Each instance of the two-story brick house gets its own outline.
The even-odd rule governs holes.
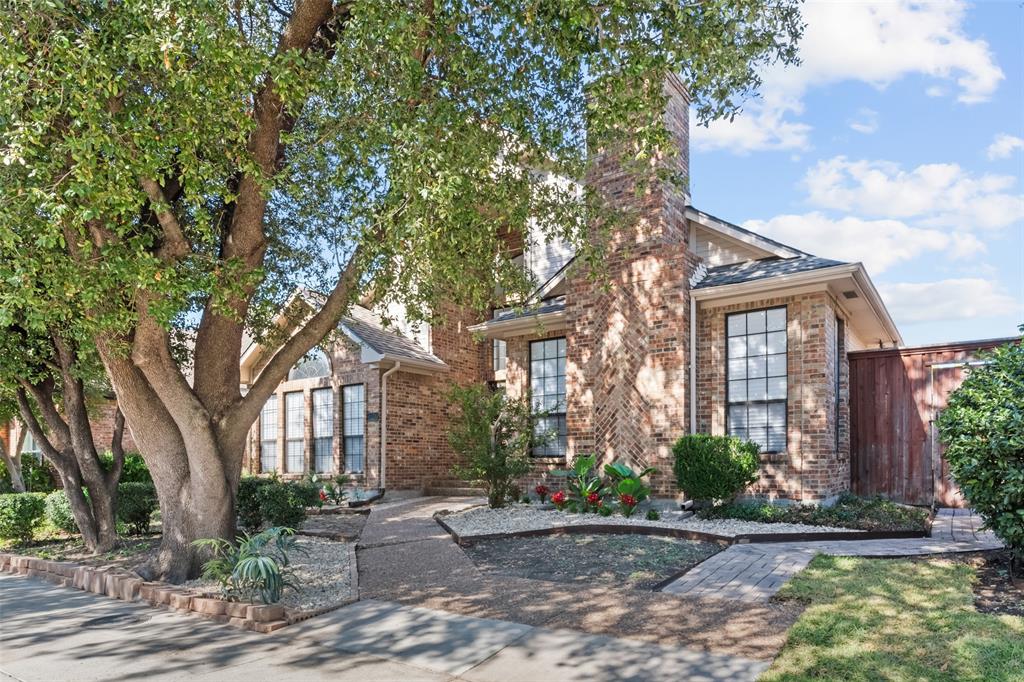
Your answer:
[[[695,208],[686,192],[671,184],[652,186],[638,197],[629,175],[608,155],[597,162],[587,180],[632,217],[614,233],[605,261],[611,287],[602,287],[577,265],[565,245],[549,244],[527,250],[522,260],[537,277],[538,288],[526,310],[499,310],[487,321],[451,309],[444,324],[429,328],[387,327],[371,309],[355,307],[327,352],[298,365],[269,402],[251,434],[246,461],[251,472],[349,471],[366,487],[427,488],[448,483],[454,458],[446,439],[449,410],[443,395],[452,382],[497,381],[509,395],[529,395],[545,412],[543,427],[559,435],[536,451],[533,483],[577,454],[595,452],[607,460],[619,458],[659,468],[654,485],[660,494],[675,494],[671,471],[671,444],[686,432],[733,433],[762,445],[762,476],[751,493],[792,500],[827,501],[849,487],[848,350],[901,344],[901,337],[862,264],[822,259],[738,227]],[[678,79],[668,78],[666,122],[679,147],[672,171],[689,176],[687,93]],[[243,383],[259,374],[260,347],[253,343],[243,355]]]

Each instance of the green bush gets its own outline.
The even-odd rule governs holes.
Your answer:
[[[455,387],[449,393],[448,400],[456,409],[456,415],[451,424],[448,437],[451,447],[460,456],[460,461],[452,470],[457,477],[470,483],[482,485],[487,492],[489,507],[498,508],[520,499],[521,493],[515,481],[531,470],[530,447],[545,436],[534,432],[534,417],[528,400],[508,398],[484,385],[478,384],[464,387]]]
[[[323,501],[320,497],[320,493],[321,489],[319,484],[311,478],[301,480],[289,483],[292,495],[306,508],[319,508],[323,506]]]
[[[264,517],[258,494],[259,490],[266,485],[280,483],[274,479],[248,476],[240,480],[236,502],[236,508],[239,525],[248,532],[256,532],[263,525]]]
[[[749,501],[723,505],[699,511],[699,516],[706,519],[725,518],[768,523],[790,523],[820,526],[827,526],[872,531],[922,531],[926,528],[927,510],[905,506],[880,498],[862,498],[849,494],[844,494],[831,506],[793,504],[789,505],[773,504],[767,502]]]
[[[261,510],[263,522],[276,527],[296,528],[306,519],[306,507],[300,493],[296,494],[296,486],[274,481],[269,484],[259,487],[256,496],[257,503]]]
[[[73,515],[69,500],[64,490],[56,490],[46,495],[45,502],[45,516],[51,525],[60,530],[70,534],[77,534],[79,530]]]
[[[144,534],[149,532],[151,517],[158,507],[158,500],[155,488],[152,484],[132,482],[118,484],[117,519],[128,526],[131,532],[135,534]]]
[[[212,558],[203,564],[203,578],[220,583],[223,597],[233,601],[245,600],[252,602],[258,596],[264,603],[271,604],[280,601],[284,587],[297,587],[289,568],[289,553],[297,550],[293,529],[274,527],[255,535],[247,535],[237,538],[235,543],[219,538],[195,540],[193,545],[210,550]]]
[[[945,453],[952,477],[973,509],[983,517],[986,525],[1009,547],[1016,573],[1024,573],[1024,346],[1018,340],[983,355],[988,364],[970,368],[961,386],[950,395],[947,406],[939,418],[940,435],[948,447]]]
[[[673,445],[674,470],[679,488],[688,498],[700,501],[730,501],[746,488],[757,480],[759,448],[756,444],[733,437],[696,434],[682,437]]]
[[[152,479],[147,466],[141,456],[136,453],[126,453],[121,475],[118,483],[147,483],[152,484]],[[113,454],[109,451],[100,454],[100,461],[105,470],[109,471],[113,465]]]
[[[45,507],[45,495],[41,493],[14,493],[0,495],[0,539],[13,540],[23,543],[31,541],[36,527],[44,517]]]
[[[21,457],[22,477],[28,492],[37,492],[46,493],[57,489],[56,482],[59,478],[56,473],[45,458],[40,461],[34,455],[22,453]],[[0,458],[0,492],[5,493],[13,492],[9,473],[5,462]]]

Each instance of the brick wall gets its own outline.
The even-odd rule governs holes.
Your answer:
[[[624,216],[615,226],[604,262],[607,288],[589,279],[588,273],[577,270],[570,273],[567,298],[567,388],[570,455],[596,451],[601,461],[624,459],[638,465],[654,465],[660,472],[652,481],[657,494],[675,493],[671,470],[670,445],[687,430],[689,279],[699,260],[687,247],[689,229],[683,214],[688,199],[679,187],[665,183],[650,183],[638,197],[633,176],[623,169],[612,153],[597,156],[587,181]],[[665,121],[681,151],[662,163],[682,178],[688,174],[688,101],[682,85],[673,77],[666,82],[668,101]]]
[[[784,453],[763,454],[760,480],[748,491],[755,496],[812,502],[827,501],[849,488],[848,363],[843,349],[849,340],[843,339],[837,355],[837,306],[828,292],[821,291],[720,306],[702,303],[698,318],[698,431],[720,435],[726,433],[726,316],[731,313],[785,305],[787,309],[787,346],[788,354],[787,447]],[[836,362],[840,362],[839,408],[837,413],[834,371]],[[837,419],[839,428],[838,448],[836,437]]]

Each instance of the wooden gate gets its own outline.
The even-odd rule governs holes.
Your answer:
[[[950,480],[948,466],[942,455],[943,447],[938,436],[936,419],[945,407],[948,396],[962,382],[964,364],[977,362],[978,351],[994,347],[1015,339],[990,340],[908,348],[849,352],[851,447],[851,491],[858,495],[880,495],[902,503],[923,505],[962,506],[963,501],[955,484]]]

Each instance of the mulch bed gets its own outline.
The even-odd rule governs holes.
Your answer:
[[[639,535],[573,534],[532,537],[513,537],[475,541],[464,550],[480,569],[503,575],[539,580],[652,590],[667,579],[705,560],[723,548],[718,544],[674,538]]]
[[[975,606],[978,612],[1000,615],[1024,616],[1024,582],[1019,577],[1016,585],[1010,580],[1009,563],[1009,553],[999,550],[978,552],[942,554],[913,557],[915,561],[945,560],[968,564],[975,569],[976,577],[973,587]]]
[[[107,566],[132,570],[146,560],[157,548],[161,539],[160,535],[132,536],[121,536],[119,546],[110,552],[100,555],[92,555],[80,537],[39,541],[26,545],[15,546],[7,550],[16,554],[54,561],[71,562],[81,565],[92,566]]]

